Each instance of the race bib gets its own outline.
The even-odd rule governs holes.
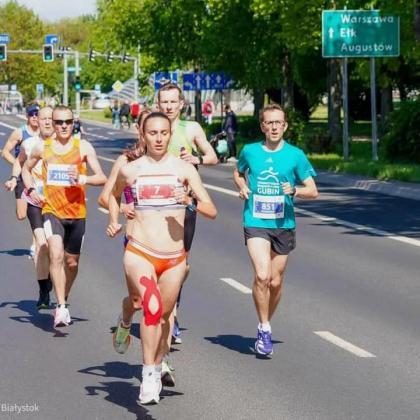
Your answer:
[[[253,217],[261,219],[279,219],[284,218],[284,210],[285,196],[271,196],[253,195]]]
[[[65,164],[48,164],[47,169],[47,185],[56,186],[71,186],[75,185],[70,181],[69,174],[68,176],[69,170],[75,165]]]
[[[155,176],[146,176],[138,177],[136,183],[137,206],[169,206],[177,204],[176,199],[174,197],[175,190],[179,183],[175,176],[167,175],[157,175]]]

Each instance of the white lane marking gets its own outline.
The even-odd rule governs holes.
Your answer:
[[[11,125],[1,122],[0,121],[0,125],[10,129],[14,129],[13,130],[17,128],[18,127],[12,126]]]
[[[329,342],[355,355],[362,358],[375,358],[376,356],[361,348],[354,345],[349,342],[344,340],[328,331],[314,331],[314,333]]]
[[[403,236],[393,234],[389,232],[366,226],[356,224],[332,217],[324,216],[320,214],[299,208],[300,207],[295,207],[295,212],[311,217],[315,218],[324,222],[329,223],[340,225],[361,231],[384,237],[389,239],[420,247],[420,240],[415,239]],[[239,193],[236,191],[208,184],[203,185],[210,190],[212,190],[226,194],[231,196],[238,197]],[[106,158],[104,157],[98,156],[98,158],[115,163],[115,159]]]
[[[205,188],[223,193],[229,195],[239,198],[239,192],[216,186],[215,186],[208,184],[202,184],[206,187]]]
[[[7,133],[0,132],[1,137],[2,136],[5,136],[6,134]]]
[[[219,279],[237,290],[245,294],[252,294],[252,290],[242,284],[231,278],[221,278]]]
[[[97,155],[98,159],[110,162],[114,162],[117,160],[115,159],[107,158],[102,156],[98,156]]]
[[[116,132],[112,132],[108,131],[107,133],[108,135],[112,135],[116,134]]]
[[[420,247],[420,240],[399,235],[396,235],[392,233],[382,230],[341,220],[333,217],[326,217],[316,213],[299,208],[295,208],[296,212],[307,216],[315,218],[324,222],[340,225],[354,229],[358,231],[362,231],[383,237],[415,246]]]
[[[105,214],[109,214],[109,211],[108,210],[101,207],[98,207],[98,210],[103,213]]]

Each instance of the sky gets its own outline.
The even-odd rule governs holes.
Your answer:
[[[74,17],[86,14],[93,14],[96,10],[96,0],[16,0],[19,4],[23,5],[32,10],[43,20],[54,21],[66,17]],[[0,4],[5,4],[8,0],[0,0]]]

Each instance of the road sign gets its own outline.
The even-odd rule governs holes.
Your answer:
[[[112,85],[113,90],[117,92],[118,93],[122,90],[124,86],[122,82],[118,80]]]
[[[42,84],[38,84],[37,83],[36,88],[37,93],[43,93],[44,91],[44,85]]]
[[[400,32],[399,17],[393,16],[383,16],[379,10],[362,11],[358,10],[324,10],[322,14],[322,53],[323,57],[375,57],[396,56],[400,56]]]
[[[16,84],[12,84],[11,86],[10,84],[10,91],[15,91],[13,92],[17,91],[17,85]]]
[[[0,44],[6,44],[10,43],[10,38],[9,34],[0,34]]]
[[[72,72],[76,72],[76,67],[71,66],[67,68],[67,72],[71,73]],[[79,67],[79,73],[82,69],[82,67]]]
[[[100,94],[101,92],[101,85],[99,84],[95,84],[94,88],[95,92],[95,93]]]
[[[163,84],[171,82],[172,83],[178,83],[178,73],[177,71],[174,71],[170,72],[155,72],[154,75],[154,86],[155,90],[158,90]]]
[[[210,73],[201,72],[199,73],[183,73],[183,90],[187,91],[192,90],[221,90],[230,89],[233,87],[234,83],[233,79],[222,72]]]
[[[50,34],[45,36],[45,44],[55,44],[59,43],[59,35],[54,34]]]

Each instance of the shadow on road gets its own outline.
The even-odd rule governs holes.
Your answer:
[[[102,382],[96,386],[86,386],[85,388],[88,396],[92,396],[99,395],[99,392],[103,392],[107,394],[104,399],[109,402],[120,406],[126,409],[130,413],[135,414],[138,420],[155,420],[155,417],[149,414],[148,410],[144,407],[138,405],[136,401],[138,397],[139,387],[127,382],[117,381],[112,382]]]
[[[0,254],[6,254],[12,256],[29,256],[30,254],[30,250],[26,249],[12,249],[10,250],[0,250]]]
[[[121,381],[107,382],[101,382],[96,386],[86,386],[87,395],[98,395],[98,391],[107,393],[105,400],[125,408],[128,412],[136,414],[138,419],[154,419],[144,407],[139,406],[137,402],[139,390],[141,365],[133,365],[123,362],[107,362],[103,365],[94,366],[79,370],[78,372],[105,378],[134,379],[139,382],[135,385],[131,383]],[[161,398],[183,395],[183,393],[165,389],[161,393]]]
[[[68,337],[68,332],[54,328],[53,323],[53,318],[51,313],[39,312],[36,307],[36,301],[32,300],[23,300],[16,302],[4,302],[0,303],[0,309],[9,307],[13,309],[17,309],[24,312],[28,315],[10,316],[10,319],[22,323],[29,323],[42,330],[54,334],[54,337]],[[87,319],[72,317],[72,322],[79,322],[88,321]]]
[[[254,348],[254,346],[256,339],[255,337],[245,337],[238,335],[219,335],[215,337],[204,337],[205,339],[213,344],[219,345],[225,347],[230,350],[238,352],[242,354],[256,355]],[[272,340],[273,344],[279,344],[284,343],[281,341]]]

